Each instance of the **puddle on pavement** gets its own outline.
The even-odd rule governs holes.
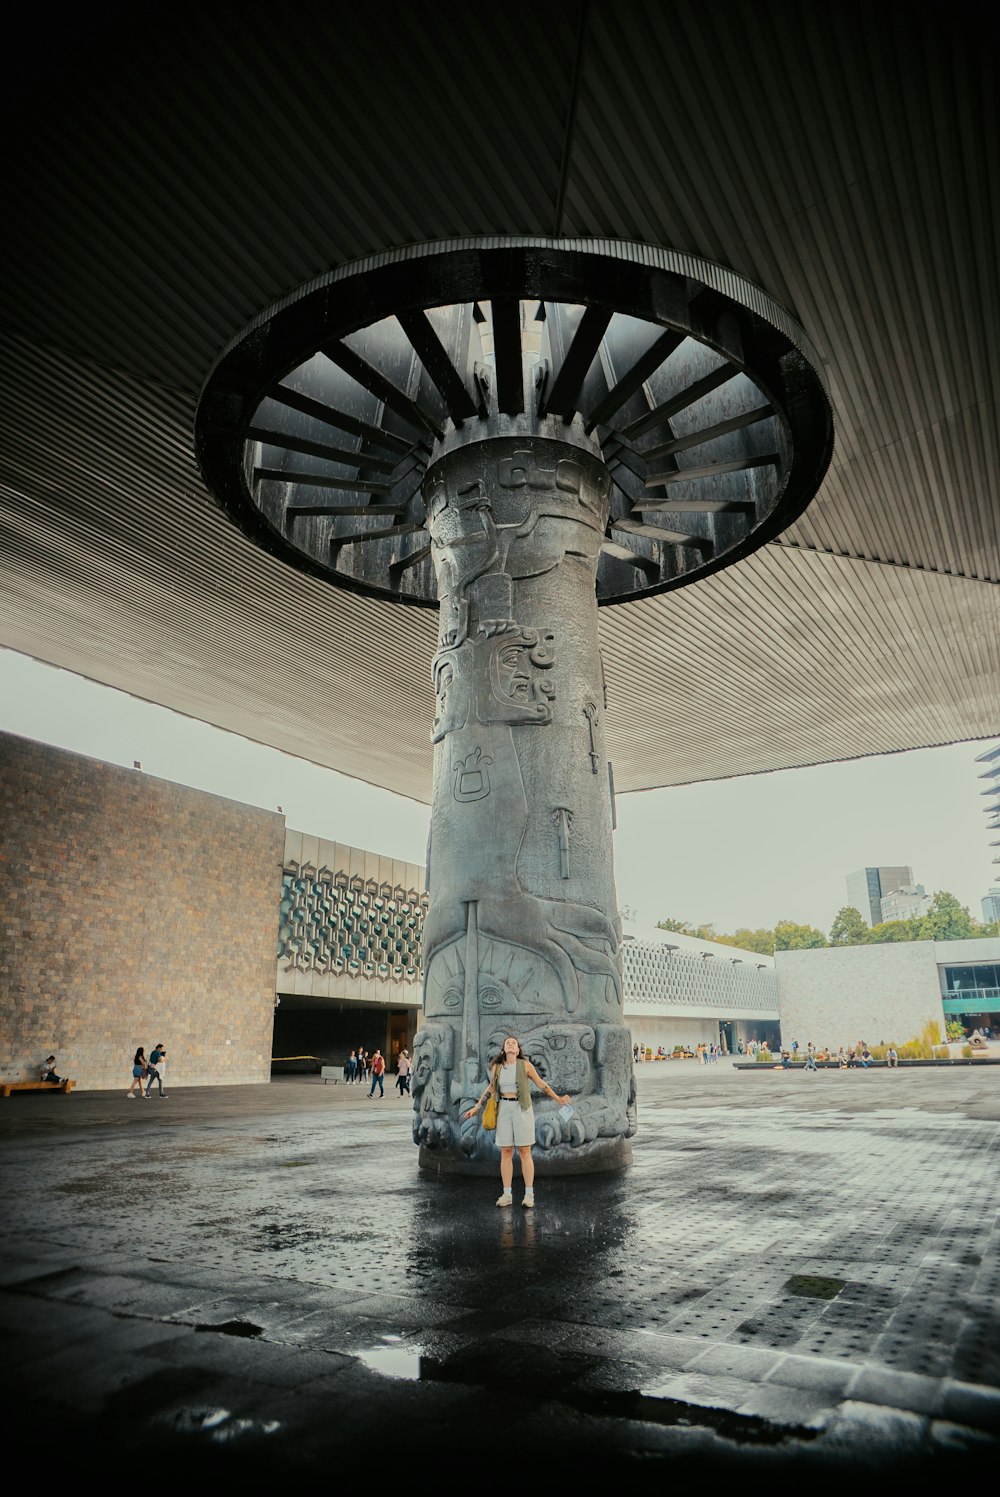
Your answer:
[[[422,1348],[416,1344],[402,1342],[401,1338],[385,1337],[382,1344],[364,1351],[351,1352],[363,1364],[381,1375],[397,1379],[416,1380],[421,1379],[421,1364]]]

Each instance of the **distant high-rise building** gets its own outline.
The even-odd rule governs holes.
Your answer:
[[[978,777],[986,782],[986,786],[980,794],[988,799],[984,809],[988,819],[987,828],[990,831],[1000,830],[1000,744],[996,744],[976,757],[974,762],[986,766]],[[995,848],[1000,847],[1000,840],[993,840],[990,845]],[[996,863],[1000,863],[1000,854],[992,859]]]
[[[977,756],[974,762],[986,766],[978,777],[987,783],[981,794],[988,799],[984,807],[987,817],[987,830],[1000,832],[1000,744],[996,744]],[[982,921],[988,925],[1000,919],[1000,888],[993,886],[981,901]],[[994,838],[990,844],[991,848],[1000,850],[1000,838]],[[1000,852],[992,858],[993,864],[1000,864]]]
[[[933,902],[932,897],[927,894],[922,884],[908,885],[888,893],[883,893],[881,900],[881,921],[919,919],[929,910]]]
[[[905,887],[914,888],[912,867],[906,866],[880,866],[861,869],[846,877],[848,905],[857,909],[868,924],[874,926],[882,922],[882,898]]]

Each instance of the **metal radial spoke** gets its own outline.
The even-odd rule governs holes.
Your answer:
[[[404,536],[422,531],[426,531],[426,527],[420,522],[409,522],[377,530],[361,532],[341,537],[331,537],[330,544],[339,547]],[[366,509],[363,513],[373,513],[373,509]]]
[[[298,485],[377,494],[388,494],[391,490],[391,485],[386,483],[350,477],[344,477],[303,473],[274,468],[254,467],[254,482],[273,481]]]
[[[374,504],[370,505],[356,504],[333,505],[329,506],[290,503],[285,510],[286,518],[292,521],[301,517],[330,516],[334,517],[349,516],[396,516],[406,512],[406,504]]]
[[[607,539],[601,545],[601,553],[617,560],[622,561],[641,570],[648,579],[658,579],[660,575],[660,569],[659,564],[651,559],[634,552],[627,547]]]
[[[370,423],[363,421],[326,404],[280,384],[269,391],[266,398],[339,430],[368,440],[390,451],[405,455],[412,450],[413,443]]]
[[[520,313],[520,301],[512,298],[498,298],[492,301],[492,318],[498,406],[501,413],[513,415],[522,412],[524,407]]]
[[[466,388],[463,379],[453,363],[425,312],[416,310],[396,313],[397,320],[431,380],[443,398],[453,421],[457,424],[475,417],[478,409]]]
[[[676,350],[685,339],[686,334],[670,331],[662,334],[608,393],[584,418],[587,431],[591,431],[595,426],[604,424],[640,389],[642,385]]]
[[[379,371],[341,341],[324,344],[320,351],[328,359],[380,400],[410,426],[438,439],[442,435],[433,420],[409,397]]]
[[[710,555],[714,550],[714,543],[711,538],[670,530],[653,525],[627,519],[611,520],[609,528],[613,531],[618,531],[651,539],[664,544],[690,546],[700,551],[703,556]]]
[[[700,445],[733,432],[758,423],[774,414],[774,407],[769,404],[756,408],[741,415],[688,434],[678,437],[648,450],[644,454],[648,461],[656,461],[663,457]]]
[[[431,544],[426,544],[415,549],[405,556],[394,558],[390,563],[390,573],[398,578],[406,571],[423,562],[431,553]]]
[[[740,372],[735,366],[725,363],[654,409],[625,428],[621,434],[627,438],[634,439],[668,420],[733,378]]]
[[[582,317],[560,367],[554,378],[545,403],[546,411],[569,419],[575,414],[577,398],[611,320],[612,312],[601,307],[587,307]]]
[[[780,458],[776,452],[762,455],[742,458],[728,462],[710,464],[660,473],[648,474],[647,485],[658,485],[711,477],[752,468],[779,464]]]
[[[634,511],[668,514],[707,513],[735,513],[752,514],[756,507],[754,500],[742,500],[715,498],[672,500],[647,498],[636,501],[632,507]]]
[[[612,436],[603,443],[603,448],[606,464],[613,473],[619,468],[623,468],[635,476],[644,487],[646,483],[647,468],[644,456],[640,455],[630,444]]]
[[[360,468],[372,468],[390,474],[397,465],[397,460],[359,452],[305,439],[258,426],[251,426],[247,434],[249,439],[299,454],[311,456]]]

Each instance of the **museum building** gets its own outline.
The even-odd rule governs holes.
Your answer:
[[[124,1086],[136,1046],[166,1042],[176,1085],[261,1083],[271,1075],[272,1058],[312,1056],[337,1062],[359,1045],[392,1055],[412,1043],[422,1018],[422,933],[428,902],[424,867],[286,828],[281,815],[8,734],[0,734],[0,1080],[33,1075],[42,1055],[54,1050],[82,1090]],[[927,1022],[959,1017],[968,1029],[994,1027],[1000,1019],[1000,939],[782,951],[774,959],[699,938],[626,924],[621,947],[625,1020],[636,1044],[653,1053],[714,1043],[734,1052],[741,1041],[831,1045],[911,1039]]]

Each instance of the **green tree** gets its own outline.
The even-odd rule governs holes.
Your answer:
[[[972,920],[968,909],[960,905],[956,897],[948,891],[937,891],[927,912],[920,921],[922,939],[944,941],[971,938],[974,933]]]
[[[657,923],[657,928],[671,932],[689,935],[697,939],[713,941],[717,939],[712,923],[695,925],[683,920],[676,919],[671,917]]]
[[[760,928],[753,930],[746,928],[739,928],[733,933],[717,934],[712,938],[720,943],[766,955],[773,955],[775,947],[775,934],[773,929]]]
[[[868,935],[868,941],[872,944],[913,941],[928,938],[922,935],[922,920],[895,920],[883,922],[872,927]]]
[[[868,943],[870,934],[869,928],[858,910],[854,907],[843,907],[836,916],[829,933],[829,945],[834,946],[854,946]]]
[[[775,951],[826,947],[828,943],[825,934],[816,928],[787,920],[776,922],[774,930],[774,947]]]

